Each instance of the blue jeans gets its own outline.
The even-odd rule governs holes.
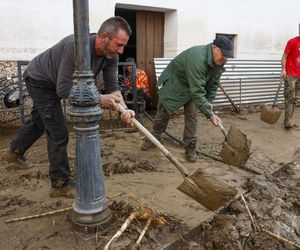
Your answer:
[[[68,130],[66,121],[62,109],[59,96],[57,96],[54,88],[38,88],[38,82],[26,76],[26,87],[33,102],[33,106],[30,117],[26,121],[21,128],[16,138],[11,143],[11,151],[15,152],[22,155],[30,148],[33,143],[41,137],[44,132],[46,133],[48,156],[50,166],[49,171],[51,182],[54,183],[59,177],[68,178],[70,175],[70,170],[67,153],[68,135]],[[49,86],[53,86],[53,83],[49,83]]]

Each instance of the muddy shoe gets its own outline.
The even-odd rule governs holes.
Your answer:
[[[155,146],[150,140],[146,139],[145,139],[143,143],[141,148],[145,151],[150,149],[155,148]]]
[[[291,119],[290,119],[284,122],[284,124],[285,128],[288,129],[300,130],[299,125],[298,125]]]
[[[290,119],[288,119],[284,121],[284,126],[286,129],[290,129],[294,127],[294,124],[292,120]]]
[[[292,120],[294,130],[295,129],[299,129],[299,125],[294,122],[294,120]]]
[[[32,167],[28,164],[28,160],[26,159],[24,155],[21,155],[16,153],[9,150],[1,157],[1,161],[5,161],[9,163],[14,163],[16,168],[20,170],[26,170]]]
[[[60,178],[54,182],[52,184],[50,195],[51,198],[74,198],[75,196],[75,189],[74,191],[75,185],[74,180],[70,178],[64,178],[62,177]]]
[[[185,150],[185,154],[188,161],[192,162],[196,162],[197,160],[197,153],[194,145],[190,145],[186,146]]]

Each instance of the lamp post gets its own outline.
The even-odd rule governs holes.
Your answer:
[[[69,113],[72,118],[74,125],[76,140],[76,168],[75,181],[76,185],[75,194],[75,199],[73,203],[73,210],[71,216],[71,221],[72,225],[76,230],[84,232],[95,232],[95,230],[104,231],[109,225],[112,217],[110,209],[106,205],[106,201],[101,156],[99,150],[99,134],[98,130],[101,111],[99,105],[99,94],[95,84],[94,76],[91,70],[90,51],[89,28],[88,0],[73,0],[74,22],[75,54],[75,71],[73,77],[74,83],[69,96],[69,102],[72,106]]]

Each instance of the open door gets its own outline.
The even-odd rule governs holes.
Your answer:
[[[164,26],[164,13],[160,12],[144,11],[136,11],[136,42],[137,40],[136,49],[136,59],[137,67],[145,70],[148,76],[151,87],[150,93],[153,98],[153,103],[156,105],[158,101],[157,88],[157,83],[155,73],[153,58],[158,57],[163,57],[163,48]]]

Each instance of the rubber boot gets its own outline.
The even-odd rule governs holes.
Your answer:
[[[150,149],[155,148],[155,146],[150,140],[146,138],[143,142],[141,149],[145,151],[149,150]]]
[[[147,137],[143,142],[141,149],[144,151],[147,151],[148,150],[156,147]],[[161,137],[159,136],[153,136],[159,141],[161,141]]]
[[[195,144],[190,144],[186,146],[185,149],[185,154],[188,161],[192,162],[196,162],[197,160],[197,154]]]
[[[75,196],[75,184],[73,179],[66,177],[60,177],[60,178],[52,183],[52,186],[50,192],[50,197],[53,198],[74,198]]]
[[[292,124],[293,122],[293,126],[295,129],[299,129],[299,125],[295,123],[293,119],[291,118]],[[293,117],[294,112],[295,110],[296,104],[293,104],[292,114],[291,117]]]
[[[293,124],[292,117],[294,108],[294,104],[289,102],[285,104],[285,116],[284,125],[286,129],[290,129],[290,128],[294,127],[294,122]]]

